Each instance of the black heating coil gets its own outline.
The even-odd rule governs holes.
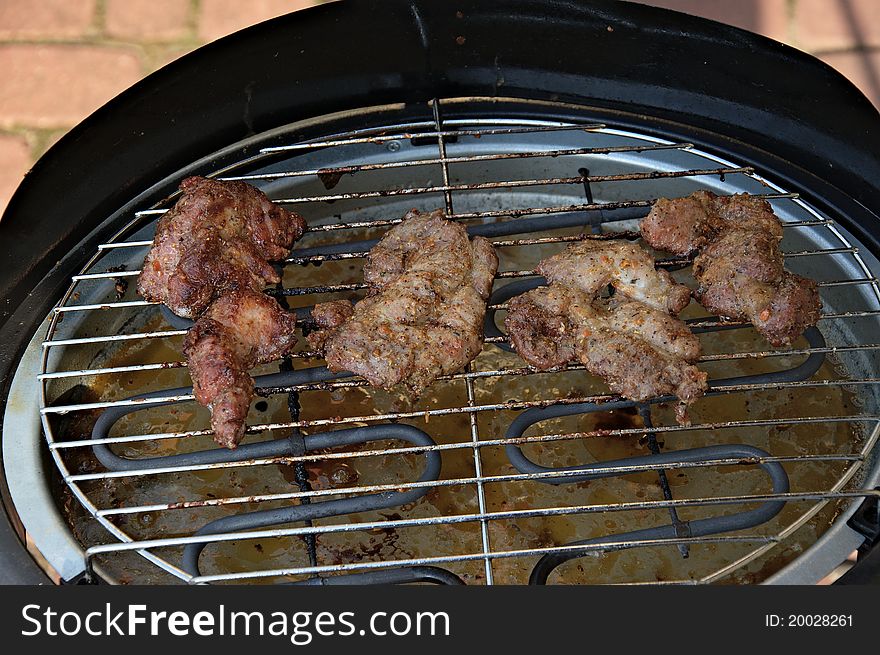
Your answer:
[[[654,433],[650,431],[648,438],[651,455],[627,458],[588,465],[556,468],[542,466],[529,459],[518,445],[506,445],[507,457],[517,470],[524,474],[584,472],[584,475],[536,478],[541,482],[552,484],[574,483],[621,475],[614,470],[618,467],[657,463],[661,489],[666,500],[673,500],[663,465],[719,459],[743,459],[769,457],[769,453],[745,444],[715,446],[676,451],[661,454]],[[680,522],[674,507],[669,508],[673,524],[571,543],[566,545],[597,545],[610,542],[705,536],[755,527],[772,519],[785,505],[785,501],[767,502],[757,509],[688,522]],[[508,428],[505,439],[520,438],[529,427],[539,422],[560,417],[637,407],[647,429],[651,427],[650,405],[677,401],[673,396],[662,396],[643,402],[625,400],[602,403],[585,403],[528,409],[516,418]],[[792,368],[768,373],[725,378],[711,381],[706,396],[722,395],[724,387],[750,384],[761,385],[806,380],[813,376],[824,363],[825,353],[813,352],[802,363]],[[568,560],[583,556],[587,553],[569,552],[546,555],[539,560],[530,577],[530,584],[544,584],[552,570]],[[490,305],[502,303],[527,291],[546,284],[545,278],[537,277],[513,282],[491,294]],[[786,493],[789,489],[788,477],[778,461],[758,464],[770,475],[774,493]],[[823,349],[827,344],[817,328],[811,326],[803,333],[811,349]],[[495,310],[489,309],[486,314],[485,331],[487,336],[505,336],[496,323]],[[693,333],[698,333],[735,328],[739,326],[693,327]],[[497,342],[497,346],[509,351],[513,350],[509,344]],[[683,558],[688,554],[687,545],[679,545]],[[690,322],[706,321],[701,318]]]
[[[292,583],[294,585],[322,586],[331,585],[364,585],[389,584],[428,583],[446,585],[463,585],[464,583],[458,576],[443,568],[432,566],[414,566],[408,567],[389,568],[371,571],[326,577],[319,576]]]
[[[311,451],[392,439],[406,441],[415,446],[431,447],[436,445],[430,436],[418,428],[401,424],[384,424],[324,432],[301,437],[302,447],[292,438],[245,444],[233,450],[219,448],[183,454],[134,460],[120,457],[104,444],[94,444],[93,449],[99,461],[110,470],[135,471],[156,467],[187,466],[245,461],[255,459],[292,457],[302,454],[302,449]],[[428,487],[414,487],[409,490],[369,494],[234,515],[210,522],[196,532],[196,536],[254,529],[274,525],[386,509],[414,502],[427,493]],[[295,385],[300,381],[336,378],[323,367],[264,376],[256,381],[259,386],[268,377],[273,384],[282,383],[276,378],[283,377],[285,383]],[[93,438],[105,438],[113,424],[123,416],[140,408],[120,407],[106,410],[95,424]],[[441,459],[439,452],[428,450],[425,454],[425,468],[416,483],[435,481],[440,477]],[[184,568],[193,575],[199,575],[198,558],[206,543],[188,545],[184,552]],[[146,399],[163,395],[168,392],[155,392],[137,397]],[[369,576],[365,574],[351,583],[366,583]],[[174,392],[188,393],[192,389],[179,389]],[[170,403],[162,402],[148,406],[157,407]],[[379,574],[376,581],[380,583],[385,579]]]
[[[646,541],[652,540],[700,537],[756,527],[770,520],[784,508],[785,500],[766,501],[757,508],[731,514],[682,522],[674,518],[672,524],[610,535],[570,543],[565,546],[593,546],[605,543]],[[769,453],[755,447],[741,444],[733,444],[689,449],[600,463],[579,468],[591,473],[575,479],[590,480],[613,476],[620,473],[603,473],[603,469],[624,465],[655,464],[659,466],[716,459],[738,459],[745,461],[756,458],[769,457]],[[534,567],[529,580],[530,584],[545,584],[551,572],[565,562],[597,551],[569,551],[544,555]],[[762,462],[758,464],[770,477],[774,495],[789,492],[789,481],[784,469],[779,462]],[[608,546],[613,550],[615,546]]]
[[[405,491],[397,491],[355,496],[274,509],[244,513],[221,518],[207,524],[196,532],[194,536],[199,536],[256,529],[273,525],[309,521],[317,519],[392,508],[414,502],[427,493],[428,487],[414,487]],[[378,440],[395,439],[407,441],[416,446],[434,446],[435,442],[425,433],[417,428],[401,424],[385,424],[327,432],[303,437],[307,451],[333,447],[356,445]],[[441,464],[440,454],[434,451],[425,451],[425,468],[416,483],[435,481],[439,478]],[[182,566],[192,575],[199,575],[199,557],[206,543],[195,543],[185,547]],[[369,576],[365,574],[361,583],[366,583]]]
[[[774,495],[789,492],[789,479],[784,469],[779,462],[759,462],[761,458],[770,457],[770,453],[746,444],[729,444],[680,450],[661,453],[653,431],[648,436],[651,455],[599,462],[594,464],[555,468],[543,466],[531,461],[516,444],[505,446],[508,458],[516,469],[525,474],[567,473],[560,477],[540,477],[539,481],[551,484],[577,483],[622,475],[619,468],[643,465],[656,465],[664,497],[668,501],[673,500],[663,466],[705,462],[716,460],[734,460],[742,464],[755,460],[770,478]],[[680,521],[674,507],[670,507],[672,524],[570,543],[565,546],[600,544],[623,541],[640,541],[705,536],[756,527],[770,520],[784,508],[785,500],[764,503],[755,509],[693,521]],[[567,406],[555,406],[528,410],[515,419],[505,435],[507,439],[520,438],[528,427],[542,421],[555,418],[637,406],[646,428],[651,429],[650,410],[647,404],[622,401],[604,404],[589,403]],[[530,584],[544,584],[552,570],[568,560],[583,556],[588,552],[567,551],[562,553],[544,555],[535,566],[530,577]],[[685,558],[688,553],[686,545],[680,545],[679,549]]]

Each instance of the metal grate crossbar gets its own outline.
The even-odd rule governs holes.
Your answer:
[[[857,487],[857,471],[868,461],[880,431],[880,416],[869,403],[851,407],[852,412],[699,422],[689,426],[656,423],[654,413],[664,399],[638,405],[607,393],[485,401],[480,383],[547,379],[551,375],[583,376],[584,366],[573,364],[539,374],[529,366],[473,366],[439,379],[438,384],[463,384],[463,402],[457,405],[312,418],[299,417],[300,394],[314,391],[349,394],[368,386],[359,378],[304,365],[319,354],[299,349],[279,372],[256,378],[260,397],[286,396],[293,412],[289,420],[252,423],[247,435],[289,434],[288,438],[248,442],[235,451],[209,450],[132,458],[117,453],[146,444],[182,444],[212,434],[208,429],[172,429],[132,435],[113,427],[132,413],[145,409],[167,413],[194,401],[191,388],[168,389],[130,396],[79,402],[59,400],[52,384],[89,384],[98,379],[186,368],[185,362],[66,364],[68,350],[163,342],[184,335],[188,324],[167,316],[164,327],[95,335],[62,328],[64,317],[83,318],[99,312],[141,312],[154,303],[111,297],[111,283],[133,279],[139,270],[101,270],[107,254],[126,252],[145,254],[151,240],[130,237],[166,211],[176,196],[136,213],[118,238],[100,246],[53,312],[43,346],[40,411],[50,451],[68,489],[114,540],[87,548],[87,563],[132,551],[171,576],[194,583],[348,575],[353,582],[457,578],[443,568],[479,563],[483,582],[496,583],[501,561],[527,561],[532,582],[543,583],[554,569],[569,560],[614,551],[675,547],[682,558],[708,544],[742,547],[730,561],[694,578],[661,581],[668,584],[710,582],[728,577],[788,539],[828,505],[878,495],[877,491]],[[727,377],[712,375],[710,397],[846,389],[857,394],[880,383],[877,375],[817,376],[827,357],[874,356],[880,343],[831,342],[826,325],[880,318],[878,279],[832,220],[761,176],[752,166],[740,166],[696,149],[693,144],[646,137],[627,145],[552,146],[473,154],[452,148],[470,139],[632,135],[602,124],[524,124],[444,118],[440,101],[431,104],[432,119],[389,130],[362,130],[313,141],[263,148],[258,155],[214,174],[221,179],[244,180],[257,185],[320,180],[328,192],[274,197],[303,211],[341,201],[363,206],[409,198],[437,199],[449,219],[464,222],[471,234],[488,236],[501,253],[586,239],[635,239],[637,231],[609,227],[645,216],[655,198],[594,199],[600,186],[739,177],[761,184],[765,199],[794,206],[802,219],[784,221],[786,232],[821,231],[819,246],[786,250],[787,261],[846,258],[859,273],[819,282],[821,294],[859,289],[862,306],[823,308],[820,325],[805,347],[704,354],[699,363],[717,367],[737,363],[800,362],[771,373]],[[254,471],[281,465],[297,467],[297,484],[292,491],[236,494],[233,490],[156,502],[97,504],[89,484],[120,485],[226,471]],[[473,550],[323,563],[314,543],[321,536],[473,524],[479,537]],[[496,527],[530,519],[619,514],[665,510],[668,522],[654,530],[613,532],[599,538],[518,548],[498,545]],[[586,481],[655,473],[661,497],[503,509],[492,504],[488,493],[493,484],[579,485]],[[751,431],[843,424],[864,436],[850,450],[777,455],[751,446],[710,446],[670,451],[662,441],[687,434],[737,435]],[[580,166],[571,175],[473,181],[456,177],[452,167],[587,158],[606,160],[694,152],[707,166],[597,174]],[[400,218],[363,219],[356,218],[310,225],[307,235],[335,237],[335,242],[294,248],[284,267],[362,259],[378,238],[360,233],[399,224]],[[204,573],[198,561],[206,545],[304,538],[309,546],[309,562]],[[423,468],[418,480],[346,484],[314,489],[303,476],[306,467],[318,463],[357,462],[384,456],[412,457]],[[750,466],[772,479],[772,492],[678,498],[669,478],[673,473]],[[646,439],[646,455],[572,466],[535,464],[521,449],[601,439]],[[393,145],[409,141],[435,150],[428,156],[414,156],[409,147],[385,160],[321,167],[305,165],[251,172],[282,158],[374,145],[394,154]],[[523,268],[499,271],[489,309],[484,351],[511,349],[494,319],[514,292],[540,283],[531,269]],[[205,519],[190,533],[156,538],[131,529],[123,519],[182,510],[226,510],[221,518]],[[380,520],[350,516],[420,502],[428,494],[453,487],[473,490],[475,507],[428,516],[391,514]],[[622,409],[638,411],[641,426],[525,433],[528,427],[547,420]],[[439,182],[331,193],[341,177],[422,170],[438,167]],[[551,201],[527,207],[473,209],[471,194],[499,196],[538,188]],[[838,466],[836,480],[821,489],[790,489],[786,471],[795,466]],[[361,292],[363,282],[279,287],[266,291],[283,299]],[[73,438],[60,434],[54,419],[85,412],[101,412],[91,437]],[[431,418],[465,417],[467,432],[449,443],[431,438]],[[713,316],[689,320],[696,333],[735,330],[749,325]],[[467,453],[473,474],[440,476],[440,458]],[[482,416],[517,416],[504,436],[486,434]],[[737,507],[723,516],[683,520],[681,510]],[[103,466],[86,472],[72,468],[71,457],[91,452]],[[501,448],[510,459],[507,473],[487,466],[486,452]],[[804,508],[768,530],[769,521],[788,503]],[[108,293],[98,302],[77,302],[93,285],[107,285]],[[657,265],[676,270],[689,264],[687,258],[660,258]],[[296,308],[304,329],[309,329],[309,305]],[[560,189],[582,189],[582,202]],[[575,234],[546,233],[578,228]]]

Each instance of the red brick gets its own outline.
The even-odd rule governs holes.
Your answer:
[[[841,0],[833,2],[828,0],[799,0],[795,6],[795,34],[798,47],[812,52],[836,49],[840,50],[858,46],[880,46],[880,0]]]
[[[0,69],[3,73],[3,82],[0,86],[0,127],[18,125],[46,128],[69,126],[77,123],[120,92],[135,83],[142,75],[141,65],[137,56],[129,50],[118,48],[81,45],[36,45],[14,44],[0,46]]]
[[[282,15],[319,4],[316,0],[252,0],[246,3],[239,0],[201,0],[201,12],[198,23],[198,37],[205,41],[211,41],[257,23]]]
[[[20,183],[24,175],[33,163],[29,146],[25,138],[17,135],[0,134],[0,216],[4,211],[11,196]]]
[[[721,22],[769,37],[781,41],[786,41],[788,36],[788,17],[787,0],[635,0],[641,3],[669,9]]]
[[[880,51],[864,52],[850,52],[821,55],[821,59],[836,69],[853,82],[873,103],[876,107],[880,108]]]
[[[82,36],[91,30],[95,13],[96,0],[0,0],[0,38],[65,38]]]
[[[166,41],[180,39],[188,34],[190,0],[107,0],[105,19],[106,31],[110,36],[141,41]]]

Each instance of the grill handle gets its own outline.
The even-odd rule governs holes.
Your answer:
[[[834,583],[840,585],[880,585],[880,547],[875,546],[867,554],[864,558],[860,556],[855,565]]]
[[[858,559],[853,567],[837,580],[835,584],[849,585],[854,584],[867,584],[880,585],[880,502],[876,495],[865,499],[848,522],[849,526],[866,537],[866,542],[858,549]]]

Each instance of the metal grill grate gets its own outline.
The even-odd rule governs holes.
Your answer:
[[[283,371],[257,377],[259,395],[269,401],[282,396],[295,410],[288,420],[258,421],[247,428],[252,441],[233,453],[211,449],[190,454],[190,445],[211,432],[174,424],[179,408],[192,406],[192,389],[130,390],[121,381],[127,376],[181,371],[182,361],[124,363],[107,354],[121,347],[160,343],[174,351],[187,324],[165,313],[161,326],[138,320],[153,303],[111,296],[113,284],[125,286],[139,271],[110,269],[115,257],[140,259],[152,241],[138,237],[175,199],[139,212],[117,239],[102,245],[53,312],[43,347],[40,409],[50,451],[69,491],[112,537],[112,542],[88,544],[88,563],[132,551],[174,577],[190,582],[250,581],[346,573],[354,580],[450,580],[446,566],[472,581],[498,582],[497,569],[506,560],[521,561],[538,583],[565,560],[614,551],[676,548],[682,559],[709,548],[731,547],[729,561],[686,578],[664,577],[664,584],[724,579],[786,543],[829,505],[880,493],[860,486],[857,473],[874,450],[880,418],[874,408],[877,344],[854,335],[870,334],[880,315],[880,286],[863,255],[835,222],[746,166],[738,166],[682,142],[670,142],[602,125],[442,119],[440,102],[432,103],[433,121],[339,135],[325,140],[263,148],[258,155],[215,174],[222,179],[245,180],[264,188],[277,202],[296,206],[310,222],[308,236],[285,261],[285,285],[269,292],[294,302],[307,330],[309,305],[339,294],[351,296],[366,287],[360,282],[308,284],[311,266],[360,260],[386,228],[400,222],[399,202],[422,202],[492,239],[503,261],[489,309],[485,353],[463,372],[441,378],[438,387],[458,385],[458,402],[435,408],[427,397],[410,409],[395,408],[392,400],[338,416],[299,417],[298,406],[309,409],[309,392],[346,398],[367,389],[364,381],[306,364],[318,354],[300,348]],[[667,422],[662,399],[640,406],[597,391],[499,399],[480,384],[555,387],[562,378],[579,389],[586,375],[579,364],[539,374],[514,358],[496,359],[510,348],[493,321],[509,297],[538,283],[531,269],[514,266],[533,250],[582,239],[636,238],[632,221],[646,214],[657,195],[646,197],[636,185],[690,184],[689,189],[730,184],[732,179],[771,200],[785,222],[788,266],[803,261],[819,281],[824,303],[820,329],[790,349],[770,349],[751,338],[752,348],[731,352],[707,352],[699,361],[712,368],[710,396],[748,398],[790,393],[802,401],[795,414],[697,421],[688,428]],[[433,529],[477,528],[468,550],[390,557],[385,555],[322,562],[314,538],[385,531]],[[280,466],[300,466],[296,490],[263,492],[262,488],[216,488],[213,493],[178,497],[176,482],[160,502],[129,500],[99,504],[127,487],[160,486],[169,480]],[[533,521],[658,512],[668,513],[662,532],[611,529],[590,539],[533,538],[527,547],[505,547],[504,532]],[[416,469],[412,478],[311,488],[302,478],[303,467],[338,462],[355,467],[371,458],[410,457]],[[645,437],[645,454],[586,464],[529,467],[521,448],[548,448],[599,439],[635,440]],[[288,545],[291,554],[203,574],[198,554],[207,544],[262,543],[283,538],[311,538],[307,562]],[[846,426],[853,436],[849,447],[779,454],[721,436],[735,433],[739,439],[813,426]],[[713,475],[741,466],[773,480],[772,490],[678,498],[670,475],[711,470]],[[654,497],[577,502],[585,481],[654,474]],[[526,428],[541,421],[621,410],[637,411],[641,425],[552,430],[526,436]],[[499,485],[535,485],[541,481],[570,495],[509,508],[488,493]],[[493,180],[494,165],[564,163],[576,174]],[[417,509],[428,493],[443,490],[469,490],[463,507],[422,516]],[[127,520],[184,511],[213,511],[163,534]],[[412,183],[331,193],[340,182],[387,174],[407,177]],[[705,334],[750,333],[747,324],[695,315],[690,327]],[[801,466],[833,470],[820,486],[789,488],[787,474]],[[62,434],[58,418],[102,412],[92,435]],[[171,428],[127,434],[126,417],[146,408]],[[471,474],[441,477],[440,460],[453,455],[468,456]],[[708,434],[721,438],[689,450],[665,447],[662,440]],[[431,421],[464,418],[453,438],[433,439]],[[104,390],[104,398],[77,401],[64,394],[77,384]],[[344,164],[311,168],[299,156],[332,153]],[[844,399],[850,411],[819,411],[826,391]],[[486,464],[490,449],[507,450],[509,470]],[[379,148],[382,161],[356,162],[358,148]],[[688,265],[686,258],[660,258],[657,264],[675,271]],[[287,183],[312,185],[291,196],[272,190]],[[409,504],[415,508],[378,518],[370,511]],[[310,211],[322,214],[340,205],[339,218],[313,221]],[[495,420],[511,427],[503,437],[487,431]],[[733,366],[758,368],[750,375],[724,373]],[[685,520],[678,513],[696,510],[716,512]],[[752,511],[755,520],[740,526],[735,519]],[[655,156],[670,157],[663,169],[651,165]],[[81,464],[96,456],[106,471]],[[685,187],[669,186],[668,195],[686,195]],[[71,356],[77,347],[86,349],[92,358]],[[713,529],[699,530],[700,521],[715,521]],[[327,193],[309,193],[320,180]],[[622,172],[589,172],[596,169],[622,167]],[[404,446],[374,443],[391,440],[409,442]],[[559,139],[572,141],[570,147],[553,147]],[[104,325],[119,325],[121,333],[109,333]],[[776,518],[783,506],[799,508]],[[705,163],[682,168],[681,160]]]

